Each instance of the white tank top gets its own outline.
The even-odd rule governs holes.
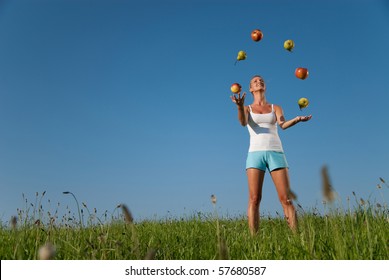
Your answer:
[[[258,151],[274,151],[283,152],[282,144],[278,134],[277,126],[276,117],[273,104],[272,105],[272,112],[270,113],[261,114],[253,113],[250,104],[249,106],[250,112],[248,118],[248,125],[247,125],[250,136],[250,141],[249,152]]]

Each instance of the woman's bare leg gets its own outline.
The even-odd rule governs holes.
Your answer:
[[[264,178],[265,172],[261,170],[253,168],[250,168],[246,171],[248,179],[249,197],[247,213],[248,219],[248,223],[251,235],[255,235],[259,229],[259,224],[260,216],[259,209],[260,203],[262,196],[262,189]]]
[[[290,197],[290,185],[288,171],[286,167],[281,169],[272,170],[271,175],[278,194],[279,199],[283,208],[284,214],[289,226],[292,231],[297,231],[297,218],[295,209],[293,205],[292,199]]]

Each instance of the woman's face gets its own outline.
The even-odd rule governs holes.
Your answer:
[[[266,90],[266,86],[263,79],[261,77],[255,76],[250,82],[250,92],[260,91],[264,91]]]

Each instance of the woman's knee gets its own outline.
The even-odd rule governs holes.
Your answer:
[[[292,201],[288,196],[287,194],[282,194],[284,195],[279,195],[279,200],[282,205],[282,206],[286,206],[293,205]]]
[[[261,195],[250,195],[249,200],[250,205],[256,206],[258,207],[261,201],[262,197]]]

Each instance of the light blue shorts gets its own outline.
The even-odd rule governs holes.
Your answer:
[[[259,169],[266,172],[266,168],[270,172],[276,169],[284,168],[288,168],[288,164],[284,153],[283,152],[269,151],[256,151],[252,152],[249,152],[247,157],[246,164],[246,169],[250,168],[254,168]]]

